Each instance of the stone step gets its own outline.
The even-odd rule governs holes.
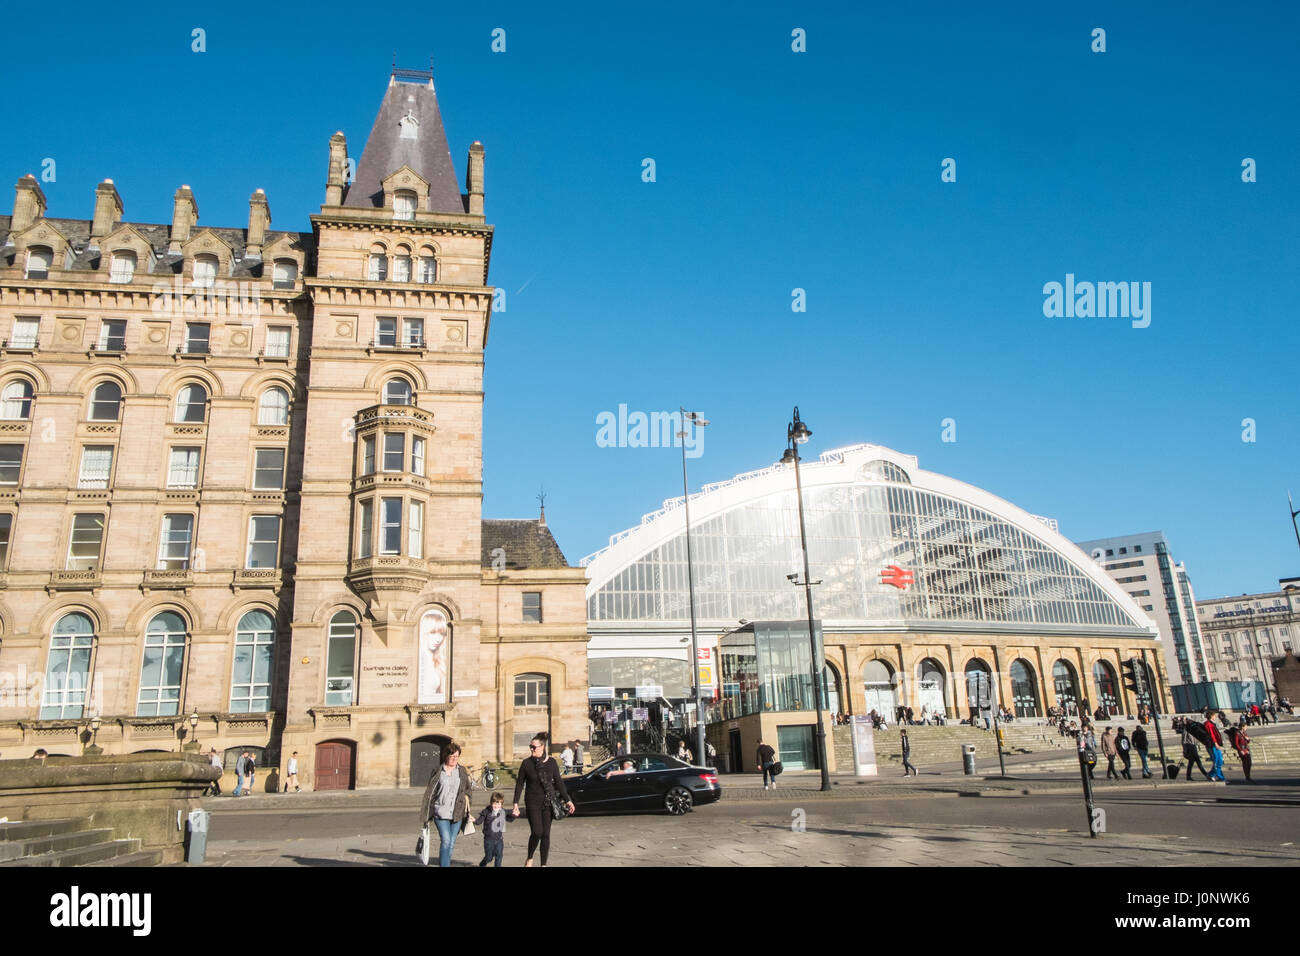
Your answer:
[[[20,821],[0,823],[0,843],[12,841],[20,842],[32,839],[77,831],[84,828],[85,821],[74,819],[54,819],[52,820]]]
[[[110,828],[82,830],[41,837],[22,841],[10,841],[0,844],[0,861],[9,861],[63,851],[87,847],[111,841],[113,832]]]
[[[72,867],[96,865],[106,865],[114,859],[139,852],[139,841],[135,839],[97,843],[93,845],[27,857],[0,863],[0,867]]]
[[[151,867],[160,865],[162,861],[162,853],[159,849],[130,853],[110,859],[99,864],[103,866],[124,867]]]

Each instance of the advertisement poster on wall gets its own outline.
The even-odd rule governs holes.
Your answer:
[[[425,612],[420,619],[418,634],[419,662],[418,685],[418,704],[442,704],[447,702],[448,672],[448,661],[450,656],[449,623],[445,612],[436,608]]]

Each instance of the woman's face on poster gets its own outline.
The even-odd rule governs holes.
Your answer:
[[[422,643],[430,653],[437,653],[444,643],[447,635],[447,626],[445,618],[436,613],[428,613],[421,620]]]

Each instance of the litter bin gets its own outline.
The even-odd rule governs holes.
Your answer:
[[[205,861],[206,842],[210,818],[210,812],[203,810],[197,810],[189,812],[187,820],[186,862],[201,864]]]
[[[971,744],[964,744],[962,747],[963,770],[965,775],[973,775],[975,772],[975,761],[976,747]]]

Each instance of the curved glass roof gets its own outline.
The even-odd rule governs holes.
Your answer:
[[[915,467],[915,459],[875,445],[836,450],[801,465],[810,563],[816,616],[825,622],[933,626],[940,622],[1044,627],[1053,630],[1112,628],[1154,630],[1133,600],[1079,549],[1037,518],[977,488]],[[786,576],[802,570],[793,470],[788,466],[774,466],[709,487],[690,498],[697,619],[707,621],[794,619],[805,614],[803,588],[793,587]],[[629,531],[613,537],[609,547],[588,558],[588,622],[672,622],[689,620],[683,509],[678,498]]]

